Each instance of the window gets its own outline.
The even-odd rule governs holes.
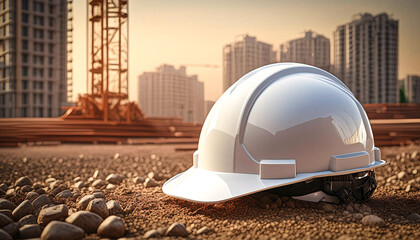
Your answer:
[[[54,37],[54,32],[52,31],[48,31],[48,39],[52,40]]]
[[[41,29],[34,29],[34,38],[43,39],[44,35],[43,33],[45,32]]]
[[[25,107],[24,106],[21,110],[21,117],[27,117],[27,108]]]
[[[23,63],[27,63],[28,61],[28,54],[22,54],[22,61]]]
[[[44,4],[40,2],[34,2],[34,11],[38,12],[42,12],[40,13],[44,12]]]
[[[48,57],[48,61],[49,65],[52,65],[53,63],[53,57]]]
[[[39,69],[39,76],[42,77],[44,76],[44,69],[40,68],[42,69]]]
[[[22,13],[22,22],[24,23],[28,23],[29,19],[28,21],[29,17],[28,14],[24,13]]]
[[[23,80],[22,83],[22,89],[28,89],[28,80]]]
[[[41,42],[34,42],[34,51],[37,52],[44,52],[44,44]]]
[[[53,18],[50,17],[48,18],[49,22],[49,26],[52,27],[54,26],[54,22]]]
[[[48,52],[51,54],[53,54],[54,49],[54,45],[52,44],[48,44]]]
[[[22,0],[22,9],[25,10],[29,10],[29,5],[28,0]]]
[[[39,89],[43,90],[44,88],[44,82],[40,81],[42,82],[39,82]]]
[[[49,7],[49,13],[52,14],[53,14],[55,9],[53,5],[50,4]]]
[[[28,97],[27,93],[23,93],[22,96],[22,104],[27,104],[28,102]]]
[[[28,67],[22,67],[22,76],[28,76]]]
[[[34,16],[34,21],[35,25],[38,25],[43,26],[44,24],[44,17],[42,16]]]
[[[22,36],[27,37],[28,35],[28,27],[24,26],[22,28]]]
[[[53,77],[53,70],[54,69],[50,68],[48,70],[48,77],[51,78]]]
[[[23,49],[27,50],[28,48],[28,41],[26,40],[22,40],[22,49]]]
[[[48,84],[48,90],[52,90],[53,88],[53,82],[49,81]],[[51,98],[52,98],[52,97],[50,94]]]

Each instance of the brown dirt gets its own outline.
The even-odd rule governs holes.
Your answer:
[[[188,239],[279,239],[283,238],[300,239],[420,239],[420,223],[408,220],[407,216],[413,213],[420,213],[420,197],[419,184],[420,158],[401,157],[401,153],[407,152],[407,156],[416,151],[420,151],[420,146],[382,148],[382,155],[390,164],[375,171],[379,186],[370,201],[364,204],[371,208],[371,212],[385,220],[386,226],[382,228],[362,225],[361,221],[353,217],[353,213],[345,214],[346,204],[335,205],[332,213],[325,213],[322,209],[322,204],[304,202],[293,200],[294,208],[284,206],[266,209],[260,208],[261,193],[217,204],[205,205],[176,199],[165,195],[161,189],[162,184],[172,176],[189,168],[192,164],[192,152],[176,152],[174,149],[180,146],[159,146],[155,145],[139,146],[115,145],[62,145],[58,146],[43,146],[0,149],[0,182],[12,186],[19,177],[28,176],[35,182],[46,185],[43,181],[50,176],[62,180],[71,187],[74,183],[73,179],[80,176],[85,182],[98,168],[99,178],[105,179],[108,174],[117,173],[125,176],[124,182],[118,185],[116,190],[104,190],[108,201],[112,199],[120,203],[125,212],[123,217],[127,230],[126,237],[140,238],[149,230],[168,226],[174,222],[184,223],[190,233]],[[132,179],[137,176],[145,177],[150,172],[156,172],[160,187],[145,188],[140,184],[134,184]],[[408,172],[404,178],[386,180],[402,171]],[[210,233],[197,235],[197,230],[205,226],[210,229]],[[8,199],[17,203],[23,199],[22,194]],[[410,180],[412,185],[409,192],[405,190]],[[86,238],[99,238],[94,233]],[[68,201],[67,205],[74,206],[75,201]],[[91,191],[85,188],[82,196]]]

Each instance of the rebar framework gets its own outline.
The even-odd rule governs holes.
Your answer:
[[[67,102],[72,102],[73,100],[73,7],[72,9],[73,1],[71,0],[67,0]]]

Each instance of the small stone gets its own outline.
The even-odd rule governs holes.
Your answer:
[[[2,229],[10,235],[10,236],[15,237],[17,234],[19,230],[19,223],[15,222],[13,222],[3,227]],[[1,236],[0,234],[0,239],[2,239]]]
[[[9,201],[5,199],[1,198],[0,199],[0,209],[8,209],[13,211],[16,207],[16,205]]]
[[[363,218],[363,214],[359,213],[355,213],[357,214],[354,214],[354,218],[357,220],[359,220]]]
[[[115,215],[123,212],[122,208],[121,208],[120,204],[117,204],[119,203],[113,200],[111,200],[107,202],[106,205],[109,212],[109,215]]]
[[[61,221],[68,217],[68,209],[66,205],[62,204],[60,205],[43,208],[40,212],[38,216],[38,224],[45,227],[47,224],[54,220]]]
[[[399,178],[397,179],[402,179],[406,177],[407,175],[407,173],[403,171],[399,172],[397,176]]]
[[[26,196],[26,200],[28,200],[32,202],[34,200],[38,197],[39,197],[39,194],[36,192],[31,191],[27,193]]]
[[[56,195],[56,198],[71,198],[73,197],[73,193],[69,190],[65,190],[61,192]]]
[[[334,219],[334,215],[330,214],[331,215],[327,215],[326,218],[326,219],[330,221]]]
[[[109,214],[109,210],[108,212],[107,206],[104,200],[102,199],[92,199],[94,200],[90,201],[86,209],[86,211],[92,212],[97,214],[103,218],[104,220]]]
[[[114,156],[114,160],[116,160],[120,157],[119,153],[116,153]]]
[[[165,234],[165,236],[176,236],[185,237],[189,235],[188,231],[186,229],[184,224],[177,222],[175,223],[173,223],[167,230]]]
[[[363,225],[375,226],[384,227],[386,224],[384,220],[379,217],[375,215],[370,215],[363,217],[361,221]]]
[[[53,182],[58,181],[54,178],[50,177],[46,179],[45,182],[47,184],[49,184]]]
[[[73,182],[77,183],[77,182],[81,181],[81,177],[79,176],[80,177],[75,177],[73,180]]]
[[[198,235],[202,234],[206,234],[211,231],[210,230],[207,226],[205,226],[203,227],[198,230],[197,230],[196,234]]]
[[[103,192],[101,191],[97,191],[99,192],[95,192],[92,194],[94,197],[95,198],[100,198],[105,199],[105,196]]]
[[[276,203],[276,204],[278,207],[279,208],[283,207],[282,206],[282,202],[280,198],[278,198],[275,203]]]
[[[290,200],[285,203],[287,207],[292,208],[296,207],[295,206],[293,202],[293,201]]]
[[[417,221],[415,222],[420,221],[420,215],[416,213],[413,213],[411,214],[406,218],[411,221]]]
[[[35,209],[39,209],[39,208],[51,203],[51,200],[47,195],[43,194],[41,195],[34,200],[33,200],[32,204],[34,208]]]
[[[36,224],[37,222],[37,221],[34,215],[32,214],[28,215],[27,215],[19,220],[20,227],[21,227],[28,224]]]
[[[96,180],[92,183],[92,187],[97,188],[97,189],[102,188],[102,187],[107,185],[108,184],[104,181],[100,179],[97,180]]]
[[[156,181],[151,178],[146,178],[146,180],[145,180],[143,185],[145,185],[143,186],[147,188],[150,187],[155,187],[159,185]]]
[[[41,226],[40,226],[36,224],[27,224],[29,225],[22,226],[19,230],[19,237],[23,239],[32,238],[38,238],[41,236],[42,230]]]
[[[63,239],[68,240],[75,240],[82,239],[84,236],[84,230],[81,228],[77,226],[64,222],[56,221],[52,221],[47,225],[42,233],[41,238],[43,240],[59,240]]]
[[[104,220],[100,225],[98,229],[98,234],[103,237],[112,238],[118,238],[124,236],[125,232],[125,227],[123,222],[121,218],[116,216],[110,216]]]
[[[354,211],[353,207],[349,205],[348,205],[346,209],[349,213],[353,213]]]
[[[32,191],[32,187],[28,185],[24,185],[26,186],[21,187],[20,191],[23,193],[26,193]]]
[[[0,212],[0,214],[3,214],[10,218],[12,220],[16,220],[16,219],[13,215],[11,210],[9,209],[1,209]]]
[[[32,185],[32,182],[30,178],[26,176],[20,178],[16,181],[15,185],[18,186]]]
[[[54,188],[50,193],[51,195],[55,196],[62,191],[64,190],[61,190],[61,189],[57,187],[58,188]]]
[[[135,177],[133,180],[134,183],[136,184],[140,184],[144,182],[145,180],[145,178],[141,177]],[[151,229],[150,231],[152,231]]]
[[[116,189],[116,185],[110,183],[110,185],[109,183],[106,187],[107,190],[115,190]]]
[[[322,210],[328,213],[329,213],[333,212],[335,208],[330,204],[326,203],[322,205]]]
[[[68,223],[72,224],[81,228],[87,233],[96,233],[97,230],[100,224],[102,223],[103,219],[98,215],[94,213],[86,211],[79,211],[69,216],[65,221]]]
[[[109,183],[114,184],[119,184],[123,181],[124,177],[118,174],[111,174],[107,176],[105,180]]]
[[[83,188],[87,186],[87,183],[83,181],[79,181],[74,184],[74,188],[81,190]]]
[[[158,238],[162,236],[158,233],[158,231],[154,229],[147,231],[143,236],[143,238],[147,239],[150,238]]]
[[[4,183],[1,183],[0,186],[0,190],[7,191],[8,190],[8,186]]]
[[[405,192],[410,192],[411,188],[411,186],[412,185],[408,184],[405,189]]]
[[[96,198],[92,195],[85,195],[85,196],[81,198],[77,204],[77,209],[81,210],[85,210],[91,200],[95,199]]]
[[[25,216],[34,212],[34,208],[32,204],[27,200],[24,200],[20,205],[15,208],[15,210],[11,213],[17,218],[15,219],[20,219]]]
[[[160,227],[156,229],[157,232],[160,236],[164,236],[168,228],[169,227]]]
[[[99,175],[99,170],[95,170],[94,174],[91,176],[96,179]]]
[[[5,240],[12,240],[12,238],[7,232],[2,229],[0,229],[0,239]]]
[[[0,228],[2,228],[2,227],[7,225],[13,222],[13,220],[9,218],[9,217],[5,215],[0,213]]]
[[[345,210],[344,212],[343,210],[343,215],[346,216],[350,214],[349,212]]]

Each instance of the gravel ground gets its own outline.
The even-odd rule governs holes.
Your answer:
[[[41,146],[0,149],[0,184],[4,183],[2,197],[18,205],[26,198],[33,196],[26,191],[45,192],[54,205],[65,204],[70,214],[75,212],[82,197],[96,192],[95,198],[104,193],[106,201],[114,200],[123,208],[123,213],[116,213],[124,222],[126,238],[160,237],[171,238],[175,236],[184,236],[190,239],[284,239],[420,239],[420,173],[420,146],[397,147],[381,148],[383,158],[391,164],[376,170],[378,187],[370,201],[364,204],[353,203],[336,205],[319,203],[311,203],[260,193],[222,203],[208,205],[193,203],[166,196],[161,189],[162,184],[168,179],[178,173],[184,171],[192,165],[192,152],[175,152],[179,146],[164,145],[131,146],[119,145],[62,145],[58,146]],[[107,236],[101,224],[97,233],[85,234],[85,238],[92,239]],[[92,200],[86,210],[102,215],[104,213],[94,209]],[[31,180],[30,184],[15,181],[26,175]],[[56,226],[59,230],[59,221],[44,228],[44,232]],[[14,237],[20,236],[28,231],[28,225]],[[99,207],[103,203],[99,200],[95,200]],[[39,213],[34,209],[33,214],[36,218]],[[82,183],[75,184],[81,181],[87,183],[84,188]],[[108,217],[105,223],[115,219]],[[118,174],[110,178],[109,174]],[[66,194],[72,197],[65,198]],[[71,190],[63,193],[66,189]]]

